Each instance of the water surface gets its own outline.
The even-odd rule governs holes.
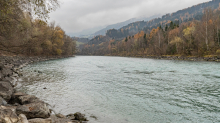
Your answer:
[[[65,114],[73,113],[79,111],[86,114],[90,121],[90,123],[167,123],[173,122],[184,123],[205,123],[220,122],[220,64],[213,62],[195,62],[183,61],[161,60],[135,58],[91,56],[75,56],[77,57],[64,59],[41,62],[29,65],[23,69],[24,76],[22,79],[21,83],[25,85],[20,89],[28,93],[35,95],[53,106],[56,111]],[[95,119],[89,116],[95,116],[99,119]],[[45,87],[48,89],[43,89]]]

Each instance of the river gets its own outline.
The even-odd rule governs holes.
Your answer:
[[[20,80],[20,82],[23,86],[19,89],[30,94],[35,95],[53,106],[56,112],[66,114],[78,112],[78,111],[86,114],[91,123],[171,123],[207,123],[220,122],[220,64],[215,62],[197,62],[183,61],[161,60],[138,58],[115,57],[95,56],[75,56],[77,57],[70,58],[47,61],[36,63],[29,65],[23,69],[23,76]]]

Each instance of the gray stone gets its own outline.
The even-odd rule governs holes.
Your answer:
[[[36,118],[37,119],[32,119],[28,120],[29,122],[30,123],[52,123],[52,122],[51,118],[46,119]]]
[[[9,109],[4,109],[0,107],[0,123],[17,123],[19,120],[18,116],[15,114],[16,113]]]
[[[19,100],[20,95],[21,96],[23,96],[28,95],[22,92],[15,92],[17,93],[13,93],[11,99],[9,103],[12,104],[16,104],[14,103],[21,104]]]
[[[38,103],[34,103],[23,105],[17,107],[16,112],[19,116],[19,114],[23,114],[27,116],[26,117],[29,119],[34,118],[49,118],[50,116],[50,111],[48,107],[47,107],[45,103],[39,102]]]
[[[83,121],[87,121],[87,120],[84,114],[79,113],[81,112],[77,112],[73,115],[75,116],[75,120]]]
[[[0,108],[3,109],[9,109],[13,111],[14,113],[16,110],[17,106],[4,105],[6,106],[1,105]]]
[[[65,118],[65,116],[59,113],[60,114],[56,114],[57,117],[60,118]]]
[[[71,120],[75,120],[75,118],[74,114],[68,114],[66,117]]]
[[[7,103],[1,96],[0,99],[0,105],[6,105]]]
[[[19,96],[18,99],[21,104],[29,104],[32,103],[41,102],[43,101],[39,101],[41,100],[35,96],[31,95],[26,95],[22,96]]]
[[[8,77],[12,75],[13,73],[13,71],[11,69],[7,68],[3,68],[2,73],[4,77]]]
[[[1,71],[0,72],[0,81],[2,81],[4,77]]]
[[[19,117],[21,123],[29,123],[26,116],[24,114],[20,114]]]
[[[11,84],[7,82],[0,81],[0,96],[7,101],[9,101],[10,100],[13,93],[13,88]]]

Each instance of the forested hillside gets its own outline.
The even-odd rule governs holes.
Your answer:
[[[75,43],[72,38],[66,35],[64,30],[59,26],[54,24],[56,22],[50,23],[47,22],[48,17],[48,13],[49,13],[59,7],[59,2],[56,0],[37,0],[39,1],[31,0],[1,0],[0,3],[1,12],[0,17],[0,54],[5,53],[21,54],[26,55],[48,56],[73,55],[75,51]]]
[[[164,28],[169,25],[171,21],[175,24],[178,25],[182,23],[194,20],[201,20],[203,14],[203,10],[208,7],[209,8],[215,10],[215,11],[219,9],[219,6],[220,0],[212,0],[212,1],[204,3],[199,4],[185,9],[184,10],[180,10],[171,14],[168,14],[164,15],[160,18],[156,18],[149,21],[139,21],[131,23],[119,29],[110,29],[106,32],[106,36],[103,36],[104,40],[103,41],[100,37],[98,41],[93,41],[97,39],[94,38],[89,44],[95,44],[98,42],[105,42],[105,39],[108,38],[114,39],[116,40],[120,40],[126,37],[127,36],[131,36],[141,31],[143,31],[146,33],[150,33],[151,30],[160,26]]]
[[[203,9],[203,15],[201,16],[201,20],[195,20],[195,19],[191,21],[183,22],[179,25],[173,22],[167,23],[166,27],[159,26],[149,31],[143,30],[139,32],[132,36],[127,36],[121,40],[115,40],[115,38],[111,38],[111,40],[94,45],[89,44],[85,45],[81,51],[81,54],[98,55],[107,55],[130,56],[151,56],[172,55],[195,56],[216,55],[220,55],[220,44],[219,39],[220,35],[219,31],[220,19],[220,10],[216,9],[214,10],[210,8]]]

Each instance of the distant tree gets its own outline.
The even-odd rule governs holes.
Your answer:
[[[125,42],[129,41],[128,40],[128,38],[126,36]]]
[[[166,23],[165,30],[166,31],[168,31],[168,25]]]

